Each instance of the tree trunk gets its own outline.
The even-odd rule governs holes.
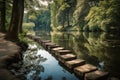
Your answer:
[[[1,6],[0,7],[0,29],[1,27]],[[0,0],[0,5],[1,5],[1,1]]]
[[[22,25],[24,12],[24,0],[19,0],[19,5],[20,13],[19,20],[20,18],[19,25],[19,33],[20,33],[24,32],[22,30]]]
[[[11,20],[9,28],[8,33],[6,36],[7,39],[16,40],[18,39],[18,33],[20,18],[19,20],[20,16],[19,18],[20,14],[19,7],[20,7],[19,4],[19,0],[13,0],[13,2],[12,15]]]
[[[67,16],[67,26],[70,27],[69,18],[69,11],[68,9]]]
[[[6,32],[5,22],[6,20],[6,0],[2,0],[1,5],[1,22],[0,31],[2,32]]]

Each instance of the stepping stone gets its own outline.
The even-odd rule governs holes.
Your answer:
[[[25,35],[29,38],[31,38],[31,35]]]
[[[42,43],[50,42],[50,40],[41,40]]]
[[[33,39],[34,36],[31,35],[27,36],[32,39]]]
[[[85,80],[107,80],[108,76],[108,72],[100,71],[101,70],[98,70],[88,73],[85,74]]]
[[[58,48],[54,48],[53,47],[52,52],[57,52],[59,50],[63,50],[65,48],[63,47],[56,47]]]
[[[75,69],[74,67],[74,71],[78,76],[83,77],[84,77],[85,73],[87,73],[97,70],[97,67],[94,66],[90,64],[84,64],[84,65],[76,67]]]
[[[37,36],[35,36],[33,37],[34,41],[36,41],[41,38]]]
[[[41,40],[41,44],[43,47],[45,43],[49,43],[51,41],[49,40]]]
[[[48,50],[51,51],[53,47],[54,48],[61,47],[58,45],[51,45],[49,46],[48,44]]]
[[[55,54],[56,56],[60,55],[64,55],[72,52],[69,50],[58,50]]]
[[[58,61],[59,59],[62,63],[66,63],[64,62],[67,61],[71,60],[76,59],[76,55],[72,54],[64,54],[66,55],[61,55],[58,57]]]
[[[43,39],[39,39],[38,42],[40,45],[41,45],[44,40]]]
[[[56,47],[58,48],[53,48],[51,49],[51,53],[55,55],[56,52],[60,50],[63,50],[65,48],[63,47]]]
[[[69,61],[67,61],[65,63],[66,67],[69,67],[67,68],[72,69],[78,66],[80,66],[84,64],[85,64],[85,60],[77,59]]]
[[[48,42],[46,43],[44,43],[44,48],[48,50],[48,46],[54,46],[55,44],[56,43]]]

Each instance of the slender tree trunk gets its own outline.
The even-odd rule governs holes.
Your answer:
[[[1,27],[1,6],[0,7],[0,29]],[[0,4],[1,5],[1,1]]]
[[[2,0],[1,5],[1,22],[0,31],[2,32],[6,32],[5,22],[6,20],[6,0]]]
[[[19,33],[20,33],[24,32],[22,30],[22,25],[24,12],[24,0],[19,0],[19,5],[20,13],[19,20],[20,18],[19,23]]]
[[[67,26],[69,27],[70,26],[69,21],[69,10],[68,8],[66,14],[67,12]]]
[[[19,5],[18,7],[19,2],[18,4],[19,0],[13,0],[13,2],[12,15],[11,20],[9,28],[8,33],[6,36],[7,39],[17,40],[18,38],[18,33],[19,21],[19,17],[20,13],[19,12]]]
[[[28,20],[29,15],[29,11],[27,14],[26,12],[26,22],[29,23],[29,18]]]
[[[65,14],[63,12],[62,19],[62,23],[63,29],[65,26],[65,22],[66,18],[65,20]]]

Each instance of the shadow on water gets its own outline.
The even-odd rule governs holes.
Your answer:
[[[87,61],[86,62],[94,65],[98,67],[99,69],[104,70],[110,72],[111,75],[117,77],[119,77],[120,79],[119,75],[120,77],[120,57],[119,59],[120,55],[120,37],[118,33],[100,33],[88,32],[90,33],[84,32],[68,32],[70,33],[66,32],[50,32],[50,33],[48,36],[46,33],[46,36],[41,36],[43,35],[39,32],[38,33],[42,35],[39,35],[37,35],[46,39],[50,39],[53,42],[61,46],[63,46],[68,49],[72,50],[72,51],[76,56],[77,54],[77,58],[83,59]]]

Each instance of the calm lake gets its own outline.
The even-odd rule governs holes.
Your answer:
[[[36,35],[48,40],[50,40],[55,43],[66,48],[67,49],[73,50],[72,51],[76,56],[77,54],[77,58],[83,59],[87,61],[86,62],[94,65],[98,67],[99,69],[110,72],[111,75],[114,76],[119,77],[120,75],[120,34],[118,33],[107,33],[101,32],[103,33],[88,32],[90,33],[84,32],[79,32],[75,31],[71,32],[44,32],[38,31],[37,30]]]
[[[51,40],[52,42],[64,47],[67,49],[71,50],[77,57],[77,58],[86,60],[87,63],[97,66],[100,70],[108,71],[111,75],[112,76],[120,78],[119,75],[120,77],[120,38],[119,34],[115,33],[97,33],[89,32],[91,33],[79,32],[45,32],[37,31],[35,34],[35,35],[47,40]],[[28,49],[24,54],[23,63],[22,68],[17,71],[20,75],[21,72],[25,76],[27,80],[81,80],[73,74],[66,70],[49,52],[44,49],[38,44],[32,41],[29,43],[29,47]]]

